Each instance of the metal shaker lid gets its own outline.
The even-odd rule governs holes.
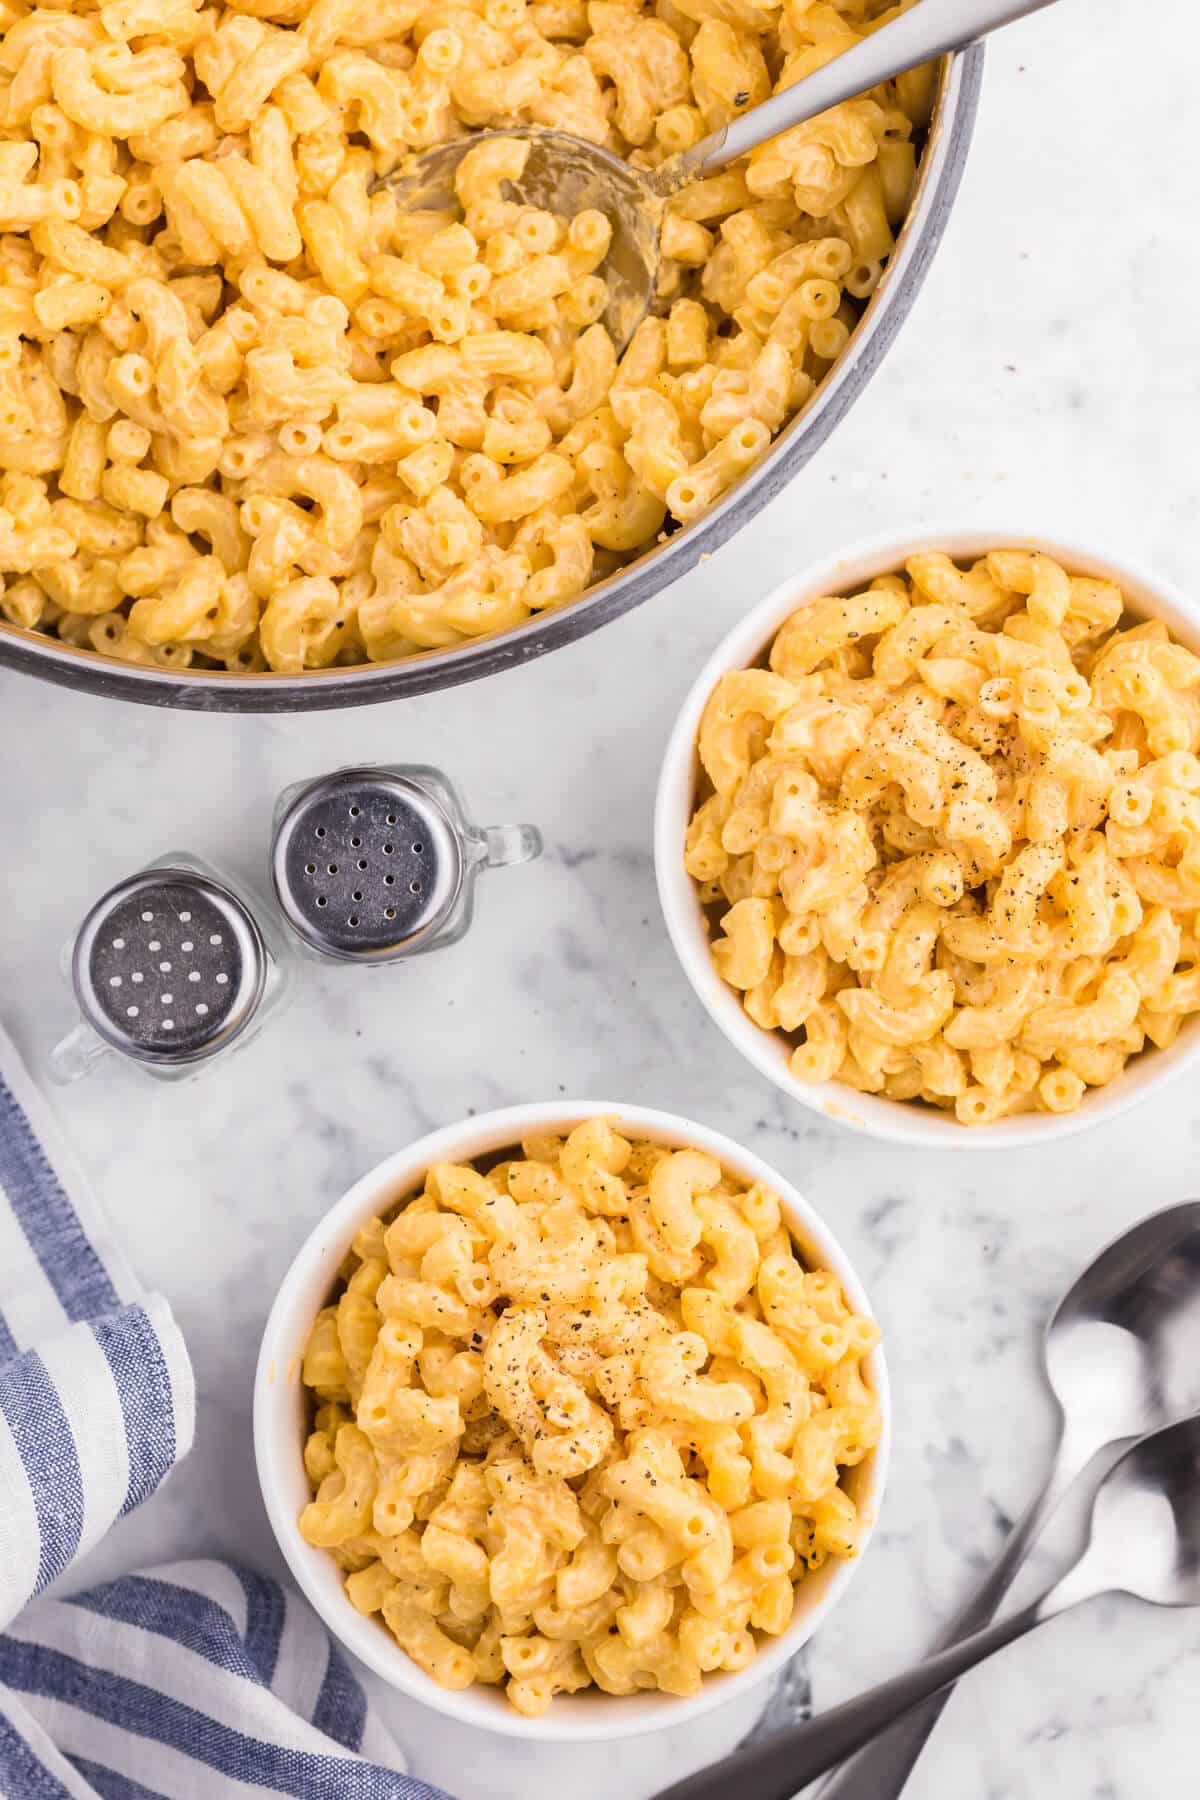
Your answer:
[[[95,904],[80,927],[72,952],[71,977],[83,1018],[108,1044],[142,1062],[179,1064],[197,1061],[225,1047],[252,1019],[262,998],[266,977],[266,949],[257,922],[238,898],[220,884],[187,868],[158,867],[146,870],[117,884]]]
[[[377,768],[350,768],[310,782],[295,797],[278,823],[272,850],[272,876],[279,905],[295,932],[317,952],[344,961],[384,961],[409,951],[434,932],[458,898],[464,878],[464,854],[459,833],[435,797],[412,781]]]

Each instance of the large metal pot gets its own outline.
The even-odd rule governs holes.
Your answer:
[[[767,456],[704,516],[565,607],[536,616],[510,632],[402,661],[337,668],[298,676],[270,673],[238,675],[208,670],[174,672],[127,664],[0,622],[0,663],[66,686],[142,703],[214,711],[284,711],[332,708],[387,700],[465,682],[527,661],[593,631],[668,586],[747,523],[813,456],[865,387],[907,315],[941,237],[962,174],[977,109],[983,53],[978,45],[943,61],[934,112],[913,204],[889,266],[842,358],[807,407],[777,439]]]

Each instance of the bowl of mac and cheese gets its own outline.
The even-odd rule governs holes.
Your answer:
[[[256,1379],[255,1434],[260,1481],[276,1537],[302,1589],[340,1639],[384,1679],[458,1719],[511,1734],[569,1741],[619,1736],[673,1724],[744,1691],[793,1655],[838,1600],[870,1536],[882,1493],[889,1435],[888,1387],[878,1328],[846,1256],[797,1192],[755,1156],[699,1124],[640,1107],[558,1103],[510,1108],[434,1134],[381,1164],[336,1205],[295,1258],[266,1326]]]
[[[599,211],[565,217],[512,199],[528,143],[489,135],[460,164],[453,210],[406,212],[385,183],[414,150],[503,127],[560,128],[651,167],[857,41],[890,0],[721,8],[702,0],[437,0],[377,8],[344,0],[114,0],[70,9],[36,2],[8,22],[0,50],[0,261],[0,661],[96,691],[181,705],[270,709],[335,705],[433,688],[507,666],[593,628],[662,588],[751,516],[812,453],[860,388],[908,307],[952,200],[974,117],[979,51],[901,77],[786,134],[672,200],[663,224],[664,270],[657,306],[619,358],[604,323],[609,220]]]
[[[1108,1118],[1170,1077],[1200,1049],[1200,611],[1165,585],[1086,548],[999,532],[947,532],[869,546],[784,583],[733,630],[708,661],[683,707],[664,760],[655,816],[659,891],[671,938],[696,993],[732,1044],[784,1091],[833,1119],[882,1138],[955,1147],[1039,1141]]]

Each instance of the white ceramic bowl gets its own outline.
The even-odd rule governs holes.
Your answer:
[[[792,1622],[780,1638],[764,1640],[758,1656],[742,1671],[708,1676],[693,1699],[653,1693],[614,1698],[595,1691],[557,1698],[542,1718],[523,1718],[489,1685],[454,1692],[438,1686],[401,1650],[378,1620],[358,1614],[345,1595],[340,1574],[331,1557],[302,1539],[296,1519],[311,1496],[302,1460],[306,1413],[299,1366],[311,1323],[335,1284],[338,1268],[358,1227],[417,1190],[428,1166],[441,1160],[465,1161],[515,1144],[531,1129],[567,1130],[588,1116],[610,1117],[624,1133],[664,1144],[701,1146],[741,1178],[767,1183],[779,1193],[788,1226],[808,1266],[832,1269],[858,1312],[871,1310],[856,1275],[833,1235],[794,1188],[767,1164],[729,1139],[692,1121],[651,1109],[603,1101],[532,1104],[485,1114],[435,1133],[394,1154],[362,1178],[328,1213],[301,1248],[283,1281],[265,1329],[255,1379],[254,1434],[259,1477],[269,1519],[296,1582],[337,1638],[383,1679],[441,1712],[478,1727],[519,1737],[562,1742],[615,1739],[684,1722],[743,1691],[776,1670],[804,1644],[832,1609],[861,1561],[829,1563],[802,1584]],[[883,1433],[876,1451],[848,1474],[847,1485],[866,1516],[868,1537],[878,1514],[888,1458],[891,1412],[884,1354],[876,1349],[864,1365],[882,1409]]]
[[[813,1085],[797,1081],[787,1068],[790,1048],[783,1035],[760,1028],[745,1011],[740,998],[717,974],[696,886],[684,868],[684,845],[700,775],[696,744],[702,711],[720,675],[761,662],[780,625],[800,606],[822,596],[855,592],[877,576],[901,569],[908,556],[939,549],[956,558],[973,558],[999,547],[1038,550],[1058,560],[1071,572],[1109,578],[1122,586],[1134,614],[1163,619],[1181,643],[1200,655],[1200,607],[1168,583],[1112,555],[1086,546],[1011,529],[1002,522],[995,529],[928,529],[910,537],[875,537],[784,582],[748,613],[714,650],[688,693],[666,748],[657,795],[654,838],[658,889],[668,931],[683,968],[703,1005],[730,1042],[764,1075],[802,1105],[863,1134],[923,1147],[989,1151],[1066,1137],[1120,1113],[1168,1081],[1200,1056],[1200,1017],[1185,1024],[1174,1046],[1142,1053],[1108,1086],[1090,1091],[1074,1114],[1023,1114],[985,1126],[963,1126],[952,1115],[930,1107],[860,1093],[835,1082]]]

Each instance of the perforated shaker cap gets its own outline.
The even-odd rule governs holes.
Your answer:
[[[377,768],[343,769],[304,786],[277,825],[272,854],[272,874],[279,905],[296,932],[319,953],[344,961],[385,961],[408,953],[436,931],[459,896],[465,874],[461,836],[435,797],[415,782]]]
[[[234,893],[190,868],[162,867],[146,870],[113,887],[89,912],[77,936],[72,955],[72,980],[83,1017],[108,1044],[145,1063],[178,1064],[199,1061],[225,1047],[248,1025],[262,998],[266,977],[266,950],[259,926]]]

